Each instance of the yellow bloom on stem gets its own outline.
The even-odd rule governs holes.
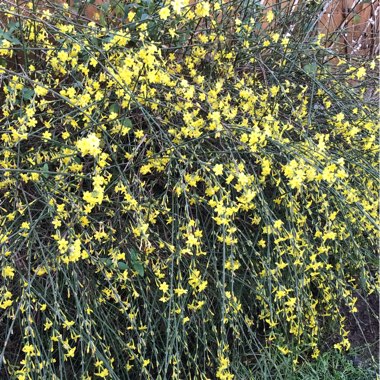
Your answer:
[[[14,268],[12,268],[12,267],[8,265],[6,266],[2,269],[2,274],[3,278],[8,278],[13,279],[14,275]]]
[[[95,156],[99,155],[101,153],[100,146],[100,141],[98,137],[93,133],[91,133],[85,138],[83,138],[77,141],[76,145],[78,149],[81,153],[84,156],[88,154]]]
[[[266,21],[267,19],[268,23],[271,23],[272,22],[274,18],[274,14],[272,10],[269,10],[269,11],[266,16]]]
[[[164,7],[159,11],[159,15],[162,20],[167,20],[169,18],[170,14],[170,9],[168,7]]]
[[[218,164],[214,166],[213,169],[214,173],[218,176],[223,174],[223,166],[222,164]]]
[[[95,376],[102,378],[106,378],[109,374],[109,372],[107,368],[105,368],[100,372],[95,373]]]

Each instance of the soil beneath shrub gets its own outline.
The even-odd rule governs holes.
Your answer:
[[[347,318],[346,323],[347,328],[350,332],[348,337],[351,343],[351,347],[354,349],[358,349],[358,353],[352,356],[353,363],[359,365],[374,359],[378,363],[379,353],[379,293],[374,293],[366,298],[357,293],[358,300],[356,304],[358,311],[354,314],[349,313],[348,309],[343,311]]]

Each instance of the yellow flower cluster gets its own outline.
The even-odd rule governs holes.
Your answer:
[[[36,10],[33,19],[25,15],[19,33],[25,51],[21,70],[17,62],[21,56],[9,40],[0,40],[1,74],[0,103],[0,310],[0,328],[18,329],[10,346],[19,354],[5,363],[7,372],[16,379],[74,377],[79,379],[114,378],[158,378],[237,379],[233,363],[237,356],[245,363],[260,344],[298,362],[299,355],[319,356],[322,337],[332,330],[337,331],[336,350],[349,350],[348,326],[341,308],[346,305],[353,314],[359,291],[374,292],[374,252],[378,236],[377,121],[364,84],[373,68],[367,62],[351,71],[349,62],[341,63],[348,80],[336,80],[322,64],[309,76],[303,62],[288,59],[296,45],[291,36],[269,30],[259,34],[254,18],[233,17],[234,29],[220,27],[217,21],[223,11],[230,12],[229,5],[214,1],[196,2],[168,0],[158,10],[136,2],[129,14],[130,22],[114,29],[91,22],[83,25],[63,22],[71,14],[64,8],[58,14]],[[317,56],[318,43],[310,41],[310,56]],[[269,24],[278,16],[272,10],[263,16]],[[257,331],[264,343],[253,341]],[[11,20],[15,9],[5,10]],[[359,81],[357,88],[352,88],[351,80]]]
[[[101,151],[99,147],[100,145],[100,141],[98,137],[94,134],[93,133],[88,136],[89,137],[83,138],[77,141],[76,145],[81,154],[84,156],[88,154],[95,156],[99,155]]]

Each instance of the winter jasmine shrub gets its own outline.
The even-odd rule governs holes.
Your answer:
[[[193,3],[177,0],[160,3],[143,1],[124,5],[122,22],[89,22],[70,13],[68,7],[37,7],[32,2],[22,9],[7,2],[0,5],[5,28],[0,30],[0,273],[0,367],[4,378],[25,379],[57,378],[96,379],[237,379],[242,368],[253,371],[260,356],[272,350],[290,358],[295,366],[306,358],[318,358],[327,337],[334,332],[332,345],[341,352],[351,349],[342,306],[356,314],[357,297],[375,292],[376,250],[378,235],[377,108],[374,94],[376,61],[337,53],[323,46],[323,36],[309,26],[316,20],[322,5],[318,1],[296,10],[292,31],[284,13],[274,8],[267,11],[252,3],[211,1]]]

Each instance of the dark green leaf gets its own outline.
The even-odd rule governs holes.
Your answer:
[[[100,258],[99,260],[107,267],[111,268],[115,268],[116,266],[121,270],[123,271],[128,269],[128,264],[124,262],[118,261],[116,265],[110,258]]]
[[[119,111],[119,105],[115,103],[113,103],[110,107],[110,113],[117,113],[118,115]]]
[[[314,63],[309,64],[305,65],[303,69],[304,69],[305,72],[309,75],[315,75],[317,69],[317,65]]]
[[[133,264],[132,262],[133,268],[137,273],[138,273],[140,277],[143,277],[144,275],[144,268],[141,262],[134,262]]]
[[[42,167],[42,175],[44,178],[48,178],[49,176],[49,168],[47,163],[45,163]]]
[[[128,264],[124,262],[119,261],[117,264],[118,264],[118,268],[121,270],[123,270],[123,271],[128,269]]]
[[[113,263],[111,259],[107,258],[100,258],[99,260],[107,267],[112,267],[113,265]]]
[[[144,276],[144,268],[142,263],[139,259],[138,254],[136,250],[132,248],[131,250],[130,248],[130,257],[133,269],[142,277]]]
[[[22,98],[25,100],[29,100],[33,97],[34,93],[34,90],[31,88],[26,87],[22,89]]]
[[[122,118],[120,121],[123,126],[126,127],[131,128],[132,126],[132,121],[128,118]]]

